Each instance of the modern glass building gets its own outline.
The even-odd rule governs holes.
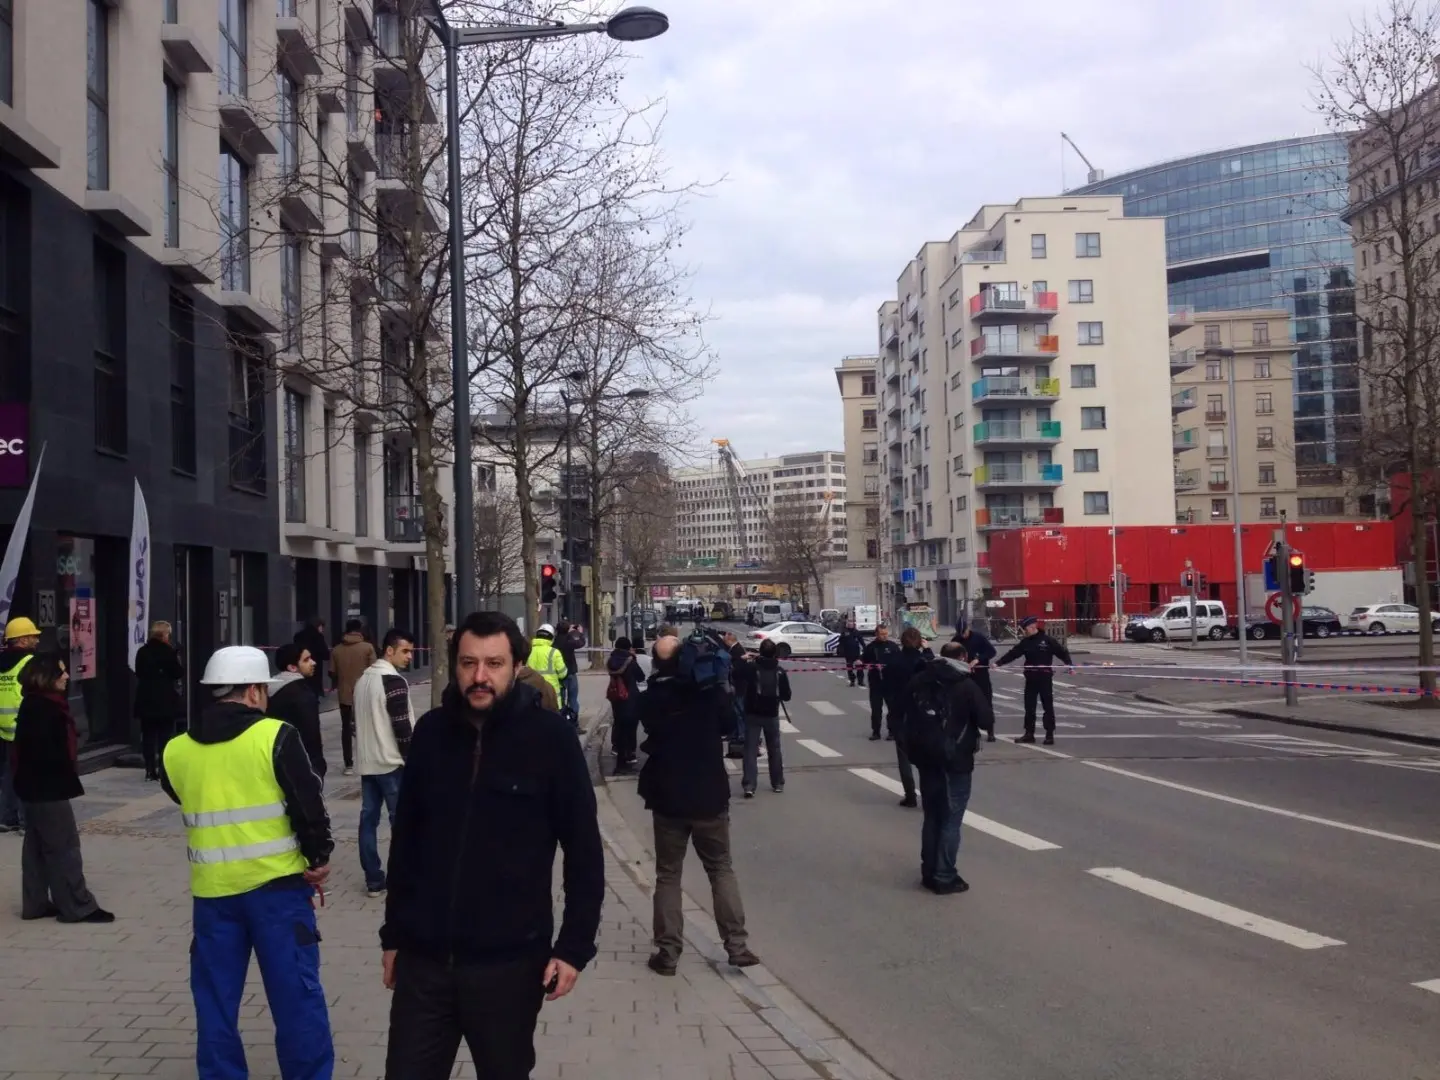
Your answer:
[[[1206,153],[1126,172],[1073,190],[1069,194],[1118,194],[1124,197],[1127,215],[1166,217],[1169,296],[1172,306],[1189,305],[1200,311],[1275,307],[1292,313],[1296,344],[1294,449],[1301,487],[1338,482],[1337,468],[1352,463],[1361,419],[1354,297],[1354,264],[1350,231],[1338,216],[1347,199],[1348,151],[1343,137],[1322,134]]]

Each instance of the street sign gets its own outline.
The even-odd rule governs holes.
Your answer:
[[[1030,594],[1028,589],[1013,589],[1009,590],[1001,590],[999,593],[1000,598],[1006,600],[1028,598]]]
[[[900,575],[900,582],[904,585],[914,585],[916,582],[916,570],[913,568],[901,568]]]
[[[990,609],[1001,609],[1005,607],[1005,604],[1003,600],[990,600],[985,602],[985,606]]]
[[[1267,599],[1265,609],[1267,617],[1273,622],[1278,624],[1283,621],[1282,596],[1281,592],[1274,592]],[[1295,624],[1298,628],[1301,617],[1302,600],[1300,596],[1294,596],[1291,601]]]

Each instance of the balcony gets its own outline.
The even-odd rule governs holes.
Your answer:
[[[903,530],[892,530],[890,537],[892,545],[897,547],[903,545],[904,541],[904,534]]]
[[[1178,470],[1175,474],[1175,488],[1177,492],[1193,491],[1199,488],[1200,482],[1200,469],[1190,469],[1188,470]]]
[[[424,544],[424,516],[420,496],[416,495],[390,495],[385,497],[385,538],[387,542],[393,543]]]
[[[904,305],[904,315],[906,319],[913,321],[918,320],[919,314],[919,306],[918,301],[913,295],[907,299]]]
[[[1173,431],[1173,450],[1177,453],[1196,448],[1199,444],[1198,435],[1198,429],[1194,428]]]
[[[1222,460],[1228,458],[1228,446],[1224,444],[1211,444],[1206,446],[1206,458],[1214,460]]]
[[[1037,335],[1032,344],[1009,338],[998,340],[983,337],[971,339],[970,354],[972,360],[985,361],[1000,359],[1029,359],[1047,361],[1056,359],[1060,352],[1058,335]]]
[[[1003,463],[980,466],[973,472],[976,490],[1029,487],[1053,487],[1063,483],[1063,465],[1049,464],[1036,467],[1028,467],[1023,464]]]
[[[214,70],[214,62],[207,47],[193,28],[176,23],[161,25],[161,44],[167,60],[175,71],[186,75],[208,73]]]
[[[880,342],[883,349],[898,345],[900,337],[898,321],[887,321],[880,327]]]
[[[1013,402],[1017,400],[1037,400],[1048,401],[1058,399],[1060,392],[1060,380],[1054,377],[1034,379],[1028,379],[1015,376],[988,376],[972,383],[972,404],[980,404],[988,402]]]
[[[1226,422],[1227,416],[1226,411],[1222,408],[1207,407],[1205,414],[1205,422],[1208,424],[1217,424]]]
[[[900,377],[900,369],[898,361],[893,363],[887,358],[883,364],[884,376],[886,384],[898,384]]]
[[[303,22],[293,11],[289,14],[276,17],[275,23],[277,38],[277,56],[297,78],[315,77],[323,73],[314,42],[310,39]]]
[[[1196,366],[1201,350],[1191,347],[1180,350],[1170,350],[1169,355],[1170,372],[1172,376],[1179,374]]]
[[[887,415],[896,415],[902,413],[902,406],[899,394],[893,394],[887,393],[885,396]]]
[[[892,513],[898,513],[903,512],[903,497],[898,494],[891,494],[889,501],[889,508]]]
[[[276,154],[276,146],[254,104],[247,98],[231,93],[221,93],[218,99],[218,109],[221,132],[243,157],[253,162],[258,156]]]
[[[1002,249],[989,249],[968,251],[961,253],[960,261],[964,263],[977,264],[1006,264],[1006,252]]]
[[[1208,490],[1213,493],[1219,493],[1228,492],[1230,487],[1228,480],[1219,480],[1211,478],[1208,483]]]
[[[1172,395],[1171,411],[1173,415],[1195,408],[1197,404],[1197,394],[1195,388],[1189,388]]]
[[[1023,296],[1005,293],[992,288],[982,290],[969,300],[969,314],[972,319],[981,320],[998,317],[1007,319],[1024,318],[1048,319],[1054,316],[1058,310],[1058,294],[1054,292],[1044,292],[1035,294],[1028,299]]]
[[[991,572],[990,561],[990,555],[988,551],[983,551],[975,553],[975,567],[979,572],[987,574]]]
[[[1038,527],[1064,524],[1064,510],[1060,507],[1042,508],[978,508],[975,513],[976,528],[981,531],[990,531],[1026,527]]]
[[[1042,445],[1057,443],[1061,437],[1061,421],[1046,421],[1028,424],[1018,420],[982,421],[972,426],[973,443],[978,448],[988,445],[1001,444],[1021,445],[1025,444]]]
[[[1193,326],[1195,318],[1195,309],[1190,305],[1173,307],[1169,313],[1169,328],[1171,337]]]

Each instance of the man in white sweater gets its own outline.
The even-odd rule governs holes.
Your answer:
[[[404,763],[415,722],[407,680],[399,673],[410,666],[414,648],[412,635],[400,629],[390,629],[383,639],[383,655],[362,673],[354,689],[354,710],[356,730],[356,763],[362,785],[362,805],[359,828],[359,854],[369,897],[384,895],[387,877],[379,856],[377,835],[382,803],[393,826]]]

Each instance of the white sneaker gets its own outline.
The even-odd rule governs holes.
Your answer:
[[[348,766],[343,769],[343,776],[354,776],[354,771],[353,767],[348,767]]]
[[[367,897],[372,898],[378,898],[385,895],[386,889],[383,887],[378,889],[367,889]]]

